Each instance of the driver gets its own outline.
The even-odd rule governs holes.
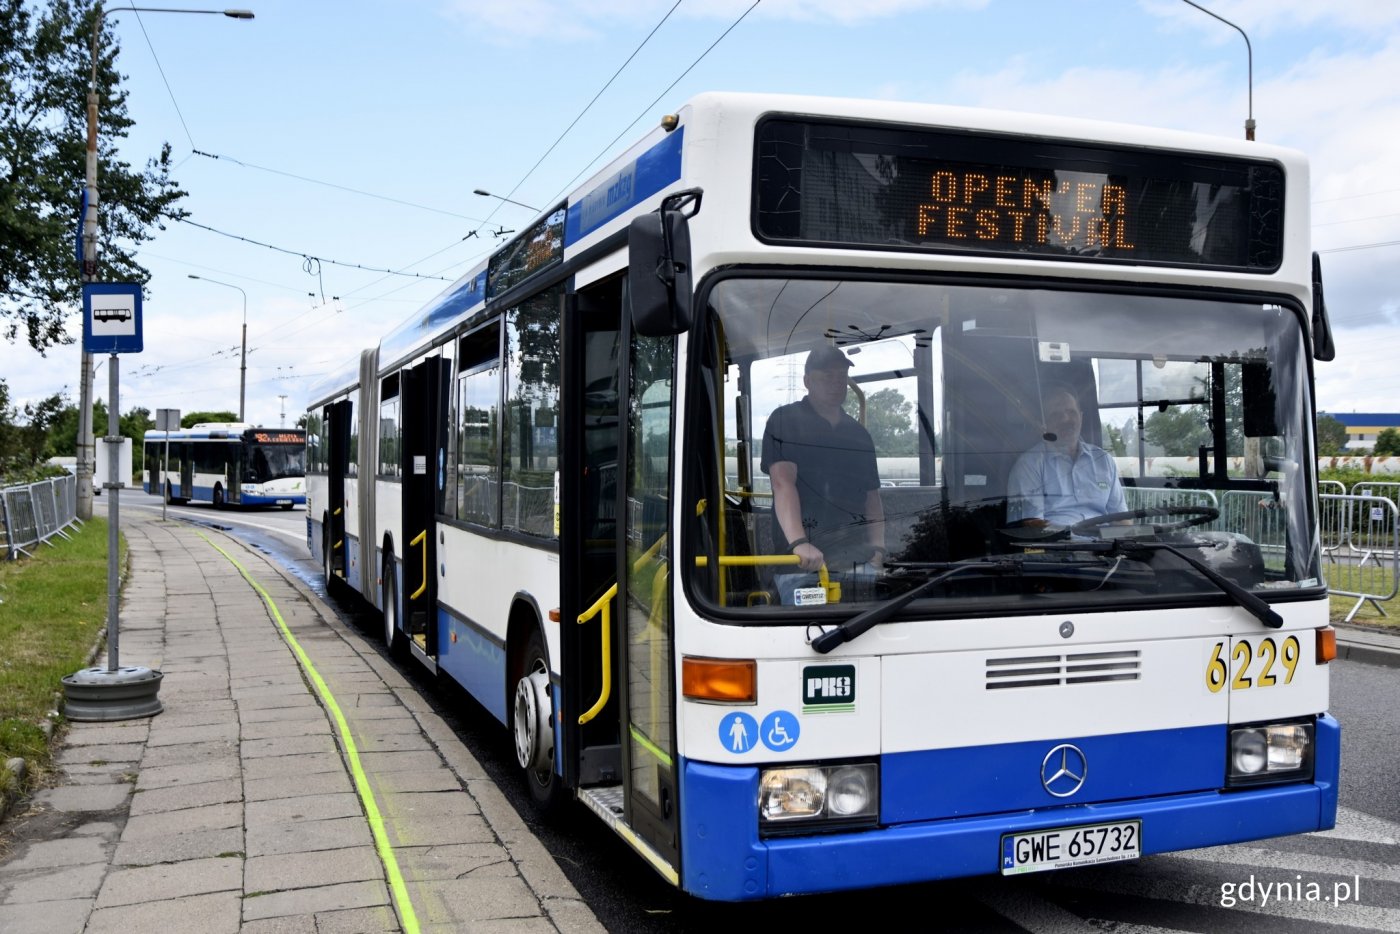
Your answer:
[[[1012,468],[1008,482],[1008,522],[1030,527],[1067,527],[1095,517],[1128,511],[1114,458],[1102,449],[1080,439],[1082,417],[1078,399],[1067,387],[1054,387],[1043,398],[1045,429],[1043,439],[1022,455]]]

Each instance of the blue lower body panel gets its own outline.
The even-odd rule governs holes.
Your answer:
[[[682,833],[681,886],[700,898],[734,901],[928,881],[935,879],[997,873],[1000,869],[1000,845],[1002,834],[1121,820],[1141,820],[1142,854],[1147,855],[1329,829],[1335,825],[1340,754],[1340,726],[1329,715],[1317,720],[1313,781],[1233,790],[1214,789],[1076,804],[1063,804],[967,816],[889,824],[864,831],[765,838],[758,836],[758,768],[720,766],[685,760],[681,771]]]

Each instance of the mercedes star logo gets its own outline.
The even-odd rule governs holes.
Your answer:
[[[1055,747],[1046,755],[1041,768],[1041,781],[1047,792],[1054,797],[1061,798],[1072,796],[1082,787],[1087,776],[1087,758],[1079,748],[1070,744],[1062,744]]]

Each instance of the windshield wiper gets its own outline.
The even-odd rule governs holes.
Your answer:
[[[958,564],[920,584],[909,591],[850,618],[834,628],[823,632],[809,642],[817,653],[825,654],[842,644],[853,640],[889,618],[931,589],[961,573],[972,570],[1001,572],[1019,568],[1023,560],[1019,557],[1010,557],[997,560],[984,560]]]
[[[1124,539],[1117,542],[1117,550],[1126,553],[1137,551],[1165,550],[1177,556],[1228,595],[1241,607],[1253,615],[1269,628],[1281,628],[1283,620],[1268,602],[1218,572],[1202,561],[1183,550],[1165,542],[1143,542]]]

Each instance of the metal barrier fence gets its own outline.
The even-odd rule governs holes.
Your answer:
[[[41,543],[52,544],[49,540],[55,536],[69,537],[65,530],[76,522],[76,478],[71,475],[31,484],[0,489],[0,549],[9,561],[31,553],[30,549]]]
[[[1368,601],[1383,616],[1387,615],[1380,603],[1394,598],[1400,591],[1400,520],[1400,511],[1393,500],[1384,495],[1358,494],[1322,494],[1319,498],[1322,539],[1330,590],[1333,595],[1355,597],[1357,601],[1345,618],[1348,623]],[[1400,484],[1362,484],[1375,488]]]

